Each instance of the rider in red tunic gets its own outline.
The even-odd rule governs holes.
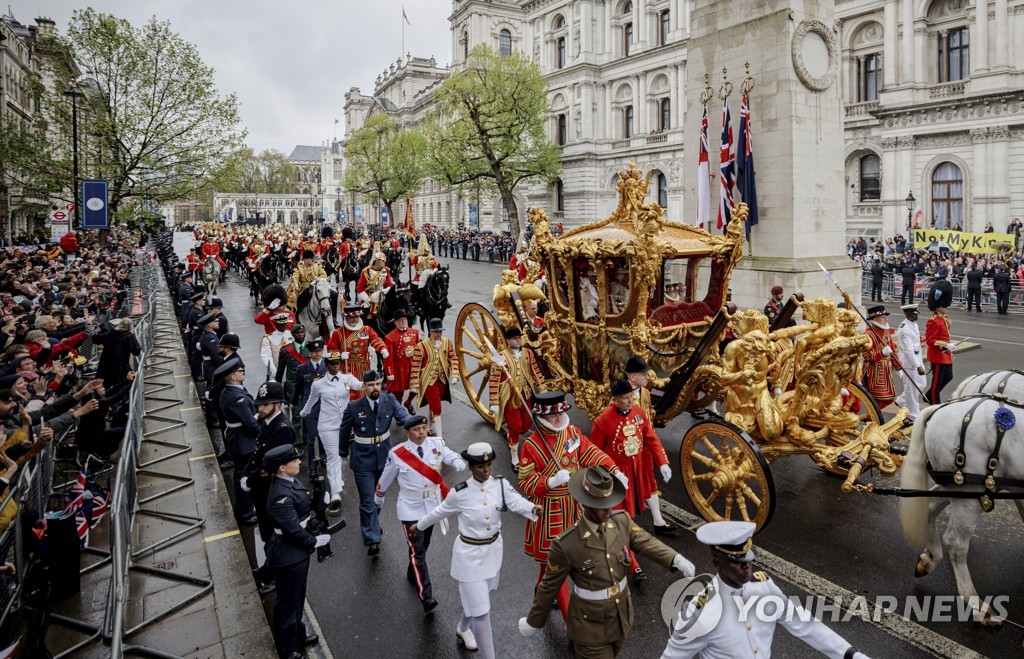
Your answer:
[[[612,458],[617,466],[629,479],[625,500],[615,508],[624,510],[632,517],[638,516],[646,507],[646,502],[657,490],[647,476],[650,472],[650,466],[645,460],[645,449],[658,467],[665,482],[671,478],[671,471],[665,451],[645,411],[639,406],[634,406],[634,387],[626,380],[619,380],[611,384],[612,404],[595,419],[590,437],[592,443]],[[647,579],[630,550],[634,583]]]
[[[216,242],[210,236],[206,236],[201,248],[201,254],[204,256],[214,256],[223,269],[226,270],[227,266],[226,262],[220,257],[220,245]]]
[[[889,314],[882,305],[868,308],[866,335],[871,339],[871,345],[863,354],[864,365],[863,384],[876,400],[880,409],[884,409],[894,402],[896,395],[893,373],[894,364],[899,368],[899,362],[895,354],[896,346],[894,339],[895,332],[888,324],[886,318]]]
[[[612,459],[591,443],[579,429],[571,425],[567,412],[571,407],[561,390],[537,394],[534,398],[532,410],[538,423],[539,431],[535,431],[524,441],[520,450],[519,481],[522,492],[534,503],[542,506],[543,512],[536,522],[528,521],[526,526],[525,553],[540,562],[539,584],[546,570],[551,541],[579,520],[579,508],[568,491],[567,484],[572,474],[582,468],[600,464],[607,468],[628,487],[628,479],[620,472]],[[568,587],[566,581],[556,599],[564,619],[568,616]]]
[[[363,309],[358,306],[345,306],[343,324],[332,333],[326,345],[328,351],[339,351],[343,357],[342,370],[360,379],[367,372],[371,370],[371,348],[380,353],[386,364],[390,354],[388,348],[373,329],[364,325],[361,318]],[[361,392],[352,389],[349,400],[355,401],[361,396]]]
[[[385,371],[387,375],[387,390],[393,394],[400,403],[411,409],[416,397],[414,393],[410,391],[410,378],[412,367],[412,358],[415,346],[420,342],[421,336],[418,329],[409,327],[408,315],[405,309],[396,310],[394,319],[395,327],[384,339],[389,355],[385,362]],[[403,402],[403,397],[408,390],[406,398]]]

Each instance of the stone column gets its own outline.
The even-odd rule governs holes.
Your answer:
[[[633,39],[634,49],[638,52],[646,49],[647,36],[646,31],[647,4],[646,0],[634,0],[633,7],[633,23],[634,27],[633,34]]]
[[[612,17],[613,9],[610,1],[606,0],[603,5],[602,16],[602,22],[604,26],[604,43],[601,51],[605,55],[598,60],[603,63],[608,61],[615,56],[614,34],[615,34],[612,24]]]
[[[995,164],[991,159],[990,143],[991,133],[988,127],[970,129],[973,146],[974,171],[970,173],[962,172],[964,183],[964,230],[970,232],[983,232],[985,221],[992,221],[994,227],[998,224],[992,217],[989,205],[992,196],[991,179]]]
[[[593,83],[589,81],[584,81],[581,85],[581,140],[589,140],[593,139],[594,135],[593,116],[595,112],[594,107],[594,90]]]
[[[670,89],[669,93],[670,103],[670,115],[671,129],[680,128],[683,123],[681,110],[681,106],[684,101],[684,96],[681,89],[680,71],[681,67],[679,64],[674,64],[672,68],[672,75],[670,78]]]
[[[753,258],[744,257],[734,273],[731,286],[736,304],[742,307],[757,307],[771,286],[778,283],[790,290],[799,290],[810,298],[836,295],[833,286],[822,276],[817,261],[826,266],[855,299],[860,293],[860,269],[845,256],[844,162],[835,156],[844,150],[842,95],[838,70],[840,53],[835,34],[835,3],[806,0],[780,0],[771,3],[706,0],[697,4],[693,12],[686,67],[686,108],[698,108],[704,73],[710,73],[719,85],[723,66],[728,68],[731,80],[740,81],[745,62],[756,63],[752,71],[759,81],[751,96],[757,131],[755,135],[760,223],[751,232]],[[683,218],[695,217],[696,182],[692,172],[684,177]],[[698,152],[699,130],[684,131],[685,154]]]
[[[900,84],[905,85],[922,82],[914,77],[915,44],[913,0],[902,0],[902,28],[903,38],[902,43]],[[890,60],[892,68],[895,68],[896,61]]]
[[[645,73],[641,73],[636,76],[636,93],[637,103],[634,104],[634,122],[635,134],[641,135],[649,133],[649,105],[647,97],[647,77]]]
[[[910,172],[901,172],[902,168],[898,163],[895,138],[888,137],[879,140],[882,148],[881,163],[881,187],[882,221],[884,235],[891,235],[887,227],[896,227],[897,231],[906,235],[906,215],[901,216],[899,210],[893,211],[896,206],[887,201],[906,198],[901,191],[905,185],[902,179],[910,176]]]
[[[592,15],[593,7],[590,1],[586,1],[581,4],[581,21],[580,38],[581,52],[580,61],[592,61],[593,42],[591,30],[593,26]]]
[[[988,36],[989,30],[988,7],[988,0],[976,0],[976,29],[972,30],[970,47],[971,67],[972,72],[988,72]]]
[[[994,60],[994,68],[1003,69],[1008,68],[1009,56],[1008,43],[1008,36],[1010,20],[1008,13],[1008,5],[1007,0],[995,0],[994,6],[995,10]]]
[[[856,56],[856,93],[853,99],[854,102],[858,102],[866,100],[865,60],[864,56]]]
[[[897,59],[897,17],[896,0],[887,0],[884,7],[883,57],[886,63],[895,63]],[[892,89],[897,83],[896,68],[892,66],[885,66],[883,73],[884,87]]]
[[[919,26],[915,25],[913,31],[915,55],[920,55],[914,58],[914,82],[919,85],[928,83],[926,69],[926,62],[935,60],[931,50],[933,39],[924,25]]]
[[[938,73],[940,82],[947,82],[949,77],[949,49],[948,30],[941,30],[939,36],[940,44],[942,56],[939,61],[939,69]]]

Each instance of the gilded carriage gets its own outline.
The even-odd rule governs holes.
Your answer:
[[[619,204],[610,218],[582,226],[556,238],[550,234],[547,215],[535,208],[530,213],[535,235],[528,260],[516,272],[507,270],[493,292],[494,313],[474,302],[461,309],[455,330],[460,373],[471,403],[489,424],[495,421],[487,386],[494,355],[505,347],[503,328],[517,325],[538,357],[549,388],[565,389],[592,418],[608,406],[611,382],[624,377],[625,362],[633,355],[643,356],[648,365],[657,426],[684,412],[698,412],[721,400],[723,410],[691,425],[681,442],[679,462],[681,481],[697,512],[707,520],[744,519],[765,527],[774,512],[775,496],[769,462],[786,455],[807,455],[823,470],[847,477],[842,490],[858,489],[855,478],[870,468],[890,476],[899,468],[905,410],[886,423],[872,396],[859,384],[862,354],[869,339],[856,332],[859,318],[848,298],[843,309],[830,299],[806,300],[795,294],[772,324],[759,310],[739,311],[727,301],[731,273],[742,255],[746,206],[738,204],[723,234],[714,236],[692,225],[668,221],[657,203],[646,203],[647,183],[633,164],[618,176]],[[799,311],[804,324],[790,322]]]
[[[538,356],[550,386],[573,394],[578,405],[593,417],[608,405],[611,382],[624,377],[625,362],[633,355],[642,356],[653,371],[655,385],[666,386],[674,373],[671,405],[660,407],[655,420],[662,423],[684,411],[701,410],[719,395],[712,379],[701,378],[698,367],[704,360],[717,358],[717,346],[726,328],[729,314],[725,306],[731,273],[742,254],[744,213],[735,214],[723,235],[714,236],[694,226],[667,220],[657,203],[647,203],[648,183],[633,163],[618,178],[619,203],[611,218],[581,226],[557,238],[551,234],[546,214],[537,208],[530,211],[534,234],[529,258],[521,267],[524,282],[514,271],[506,271],[494,292],[494,315],[481,304],[469,304],[460,311],[455,332],[461,376],[472,404],[487,421],[494,421],[488,398],[487,381],[493,354],[504,347],[503,328],[516,324]],[[656,401],[662,397],[656,387]]]

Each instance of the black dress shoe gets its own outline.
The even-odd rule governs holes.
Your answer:
[[[373,557],[380,555],[380,543],[371,543],[368,547],[367,555]]]
[[[305,659],[305,655],[304,654],[297,651],[290,653],[287,658],[288,659]]]
[[[317,634],[310,633],[306,635],[303,643],[303,647],[309,647],[314,646],[318,644],[320,640]]]
[[[438,605],[438,602],[433,598],[431,597],[423,600],[422,604],[424,613],[429,613],[435,609]]]
[[[226,470],[234,468],[234,463],[228,454],[225,453],[217,456],[218,463],[221,470]]]
[[[654,525],[654,534],[657,536],[671,536],[675,534],[677,527],[669,522],[664,525]]]
[[[633,572],[632,581],[634,585],[639,586],[642,582],[647,580],[649,577],[645,574],[641,568],[636,568]]]
[[[257,524],[258,520],[257,515],[251,511],[237,518],[239,522],[248,525],[253,525]]]
[[[271,582],[272,583],[266,583],[260,584],[258,590],[258,594],[261,599],[267,597],[276,591],[276,584]]]

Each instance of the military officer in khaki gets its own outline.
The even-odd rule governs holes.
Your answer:
[[[567,635],[573,642],[576,656],[582,659],[611,659],[620,652],[634,622],[634,610],[627,579],[631,561],[630,550],[643,555],[668,568],[682,571],[688,578],[695,574],[693,563],[643,530],[624,511],[612,509],[625,497],[625,486],[606,468],[600,465],[577,471],[569,481],[569,491],[584,511],[577,524],[565,531],[551,543],[545,575],[537,590],[528,616],[519,620],[520,632],[525,636],[534,635],[542,629],[559,589],[568,576],[571,582],[567,621]]]

